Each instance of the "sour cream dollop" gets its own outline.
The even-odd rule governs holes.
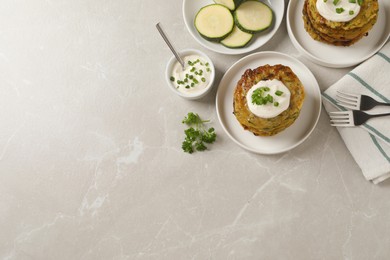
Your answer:
[[[316,7],[321,16],[330,21],[339,22],[346,22],[351,20],[357,16],[360,11],[360,5],[358,4],[358,0],[317,0]]]
[[[250,111],[255,115],[261,118],[271,118],[275,117],[280,114],[288,108],[290,104],[290,98],[291,94],[288,88],[279,80],[274,79],[272,80],[259,81],[255,86],[251,87],[246,96],[247,104]],[[262,92],[262,97],[265,98],[269,95],[272,96],[272,102],[268,102],[265,104],[255,104],[256,94],[255,94],[257,89],[263,89],[257,92]]]
[[[176,88],[179,92],[187,94],[194,93],[199,91],[205,88],[209,85],[211,72],[211,67],[209,63],[202,57],[198,55],[189,55],[182,58],[185,64],[185,69],[183,70],[179,62],[176,62],[173,67],[172,73],[170,79],[172,83]]]

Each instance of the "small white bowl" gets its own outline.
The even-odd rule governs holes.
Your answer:
[[[198,50],[194,49],[186,49],[179,52],[180,57],[184,58],[185,56],[192,55],[198,55],[204,59],[205,61],[209,63],[209,68],[210,66],[211,72],[209,82],[209,83],[205,88],[195,92],[191,93],[183,93],[178,90],[177,89],[174,85],[171,80],[172,73],[174,66],[178,61],[176,60],[175,56],[172,56],[167,65],[165,75],[167,83],[169,87],[173,92],[182,97],[186,99],[192,100],[199,99],[205,96],[211,90],[215,80],[215,68],[214,64],[208,56],[204,53]]]

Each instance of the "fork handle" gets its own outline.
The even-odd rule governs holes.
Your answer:
[[[376,117],[389,116],[390,114],[390,113],[384,113],[382,114],[369,114],[370,117]]]
[[[390,106],[390,103],[382,102],[377,102],[377,105],[388,106]]]

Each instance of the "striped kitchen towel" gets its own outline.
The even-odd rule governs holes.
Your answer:
[[[376,184],[390,177],[390,117],[384,117],[380,118],[375,118],[368,121],[360,127],[338,127],[337,129],[356,162],[360,167],[365,178]],[[390,102],[390,42],[388,42],[378,53],[358,66],[337,82],[322,93],[323,99],[323,104],[327,112],[342,110],[347,110],[336,104],[336,91],[338,90],[351,93],[368,95],[382,102]],[[371,113],[378,113],[389,112],[389,107],[381,106],[366,112]]]

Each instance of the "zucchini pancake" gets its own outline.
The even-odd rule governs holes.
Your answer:
[[[379,9],[378,0],[305,0],[302,12],[303,13],[304,27],[311,37],[318,41],[337,46],[349,46],[355,43],[368,34],[376,22],[378,17],[378,11]],[[333,11],[335,13],[329,13]]]
[[[282,131],[293,124],[298,117],[302,107],[305,96],[304,88],[301,82],[294,72],[287,66],[279,64],[271,66],[267,64],[254,69],[247,69],[241,77],[236,86],[233,96],[233,113],[244,129],[249,131],[258,136],[272,136]],[[252,107],[264,109],[267,116],[260,116],[256,115]],[[255,100],[256,91],[264,93],[262,97]],[[277,115],[272,113],[278,108]],[[253,103],[259,99],[261,100],[256,104]]]

